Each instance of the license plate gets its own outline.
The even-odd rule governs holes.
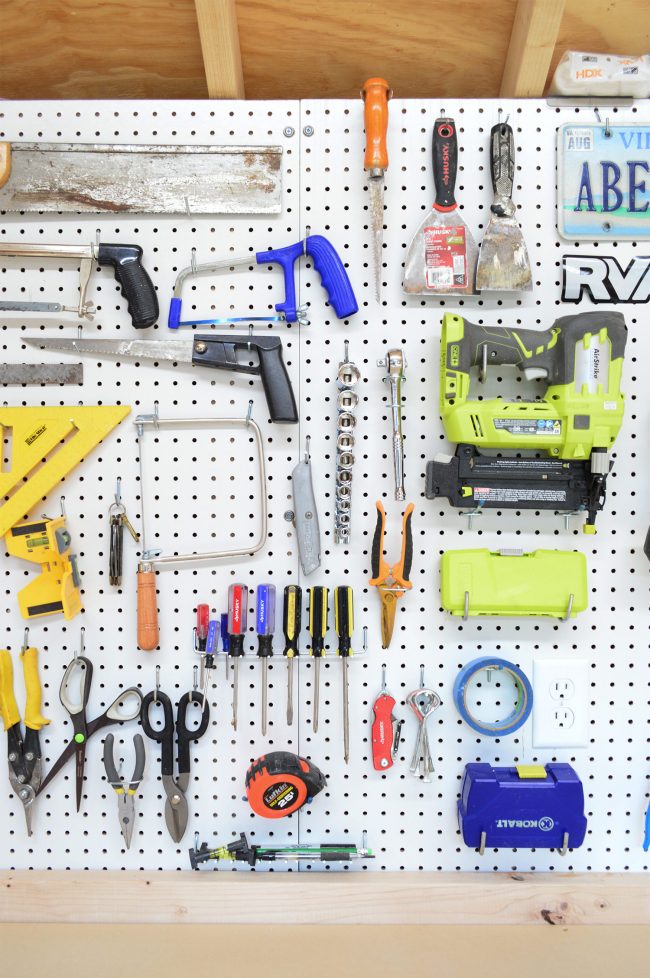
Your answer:
[[[562,236],[571,240],[627,240],[650,239],[650,125],[570,125],[561,126],[558,132],[558,230]]]

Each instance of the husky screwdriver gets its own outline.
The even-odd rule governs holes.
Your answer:
[[[342,658],[343,678],[343,715],[344,737],[344,759],[347,765],[349,761],[349,677],[348,673],[349,661],[349,656],[352,655],[351,639],[354,628],[353,591],[350,586],[340,586],[335,589],[335,626],[338,638],[338,647],[337,654]]]
[[[244,643],[247,627],[248,587],[242,584],[233,584],[229,586],[228,599],[228,624],[229,644],[228,655],[234,659],[234,674],[232,712],[232,725],[237,731],[238,693],[238,672],[239,658],[244,655]]]
[[[287,724],[291,725],[293,721],[293,659],[299,655],[299,639],[301,627],[302,588],[297,585],[290,585],[285,587],[284,592],[283,617],[283,628],[285,640],[284,654],[287,658],[288,665],[287,678],[288,685],[287,700]]]
[[[256,621],[256,630],[258,638],[257,656],[262,659],[263,676],[262,681],[262,734],[266,736],[267,724],[268,672],[268,658],[273,655],[273,637],[275,628],[276,589],[273,583],[257,586]]]
[[[319,712],[320,680],[320,669],[321,659],[324,653],[324,642],[328,626],[328,588],[316,586],[310,588],[309,625],[309,630],[311,637],[311,655],[314,659],[314,692],[313,715],[313,731],[318,732]]]

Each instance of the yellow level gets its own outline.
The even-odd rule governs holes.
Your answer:
[[[0,407],[0,432],[4,445],[4,455],[0,480],[0,498],[5,500],[0,506],[0,536],[4,536],[10,528],[16,524],[86,457],[95,447],[130,411],[129,405],[122,406],[18,407]]]

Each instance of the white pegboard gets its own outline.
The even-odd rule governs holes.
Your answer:
[[[2,103],[0,137],[11,140],[282,144],[283,148],[283,214],[273,217],[4,216],[2,238],[87,243],[101,227],[103,241],[138,242],[160,298],[160,324],[143,336],[167,339],[166,314],[175,276],[196,246],[198,262],[295,243],[308,227],[330,239],[346,264],[361,309],[347,324],[335,319],[309,261],[299,265],[300,298],[311,303],[310,327],[275,326],[300,404],[300,426],[270,425],[259,382],[215,372],[84,359],[85,388],[4,389],[8,404],[130,403],[133,414],[65,482],[66,507],[83,574],[85,613],[69,624],[53,618],[32,624],[30,638],[40,649],[46,713],[53,722],[42,734],[46,770],[67,741],[71,727],[57,698],[60,678],[78,643],[81,624],[95,671],[88,716],[99,714],[122,686],[153,688],[155,664],[161,665],[161,687],[175,700],[192,685],[194,607],[202,600],[223,611],[229,582],[277,584],[279,604],[285,583],[352,585],[355,591],[356,647],[367,624],[369,652],[350,663],[351,760],[343,764],[340,663],[330,658],[323,663],[320,732],[311,732],[312,676],[304,627],[298,666],[297,717],[292,729],[285,724],[286,676],[280,614],[270,675],[269,736],[261,737],[259,670],[250,604],[248,654],[241,667],[239,731],[230,728],[230,684],[221,658],[211,693],[211,726],[192,750],[189,826],[180,847],[172,843],[164,824],[158,748],[147,740],[148,769],[136,802],[138,817],[131,850],[123,851],[114,795],[103,777],[100,736],[89,743],[82,813],[74,813],[74,767],[71,763],[36,805],[33,838],[26,837],[22,808],[6,784],[0,786],[3,865],[19,868],[185,869],[195,829],[204,840],[229,841],[244,830],[258,842],[360,841],[364,828],[378,857],[367,870],[641,870],[649,865],[640,845],[648,798],[648,566],[642,550],[647,520],[647,455],[636,448],[636,433],[644,434],[650,394],[637,386],[636,361],[648,358],[642,307],[623,306],[629,330],[624,376],[627,415],[615,446],[616,463],[596,537],[586,537],[550,514],[486,512],[471,534],[458,510],[423,498],[425,462],[446,444],[438,414],[438,362],[441,313],[456,308],[472,321],[546,329],[560,314],[561,255],[598,249],[559,240],[555,214],[555,131],[563,121],[594,118],[593,109],[553,109],[540,101],[391,101],[382,300],[378,307],[374,295],[361,102],[104,102]],[[162,650],[144,654],[135,647],[135,547],[125,534],[124,584],[120,591],[108,585],[108,509],[119,474],[129,515],[139,525],[138,455],[133,419],[159,402],[161,417],[244,416],[250,396],[266,441],[270,534],[267,548],[252,559],[159,572]],[[501,107],[515,129],[517,176],[514,196],[533,266],[534,290],[522,296],[436,300],[403,297],[400,286],[405,247],[434,195],[429,152],[433,122],[442,109],[458,121],[460,154],[457,192],[464,218],[480,243],[491,203],[489,132]],[[547,761],[571,761],[585,783],[588,832],[584,846],[561,859],[555,852],[501,850],[480,856],[462,845],[456,826],[456,798],[465,762]],[[535,654],[577,655],[589,661],[590,744],[587,749],[534,753],[530,723],[512,738],[478,738],[457,716],[450,693],[459,667],[478,655],[496,653],[520,663],[530,678]],[[440,610],[438,562],[442,550],[483,545],[582,549],[588,557],[591,609],[567,625],[545,620],[452,619]],[[195,437],[147,434],[146,465],[158,458],[156,499],[147,501],[148,536],[156,512],[161,542],[212,550],[221,534],[250,532],[250,467],[223,435],[203,432]],[[399,556],[401,508],[394,500],[389,414],[378,359],[393,345],[402,345],[408,363],[403,394],[407,499],[415,501],[413,590],[401,600],[391,649],[381,652],[378,596],[367,584],[377,497],[387,508],[387,559]],[[252,758],[281,747],[305,753],[328,775],[328,788],[300,815],[278,822],[261,820],[242,799],[244,771]],[[345,337],[363,376],[357,418],[351,548],[333,544],[336,376]],[[246,269],[198,282],[184,293],[184,307],[221,315],[268,310],[283,296],[280,270]],[[283,516],[291,506],[290,473],[309,434],[322,536],[322,568],[301,581],[293,531]],[[419,664],[444,701],[429,730],[436,771],[431,785],[418,782],[407,771],[417,725],[402,701],[419,680]],[[405,726],[399,762],[384,776],[373,770],[370,758],[371,707],[380,686],[382,661]],[[43,273],[6,260],[1,290],[10,299],[18,288],[73,295],[78,281],[74,265],[40,261]],[[84,335],[134,336],[113,272],[94,270],[89,295],[100,311]],[[9,363],[47,359],[21,343],[23,334],[75,335],[74,316],[61,323],[35,315],[2,320],[4,356]],[[14,594],[34,573],[29,566],[4,558],[6,642],[16,655],[24,633]],[[134,725],[114,730],[129,773]],[[646,119],[648,103],[615,112],[617,121]],[[634,253],[635,243],[611,244],[623,266]],[[18,703],[24,703],[20,670],[15,668]],[[58,509],[53,493],[45,511]]]

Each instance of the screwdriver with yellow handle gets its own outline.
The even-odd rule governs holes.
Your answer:
[[[335,589],[335,626],[338,638],[338,645],[337,654],[342,658],[343,680],[343,718],[344,740],[344,759],[347,765],[349,758],[349,658],[352,654],[351,641],[354,628],[353,592],[350,586],[340,586]]]
[[[318,730],[319,718],[320,672],[321,659],[324,654],[325,639],[328,627],[328,604],[329,588],[320,586],[310,587],[309,624],[309,630],[311,638],[311,648],[310,653],[314,660],[314,685],[313,718],[312,726],[315,734]]]
[[[27,646],[29,629],[25,629],[25,636],[20,655],[23,665],[26,692],[25,715],[25,733],[23,737],[20,715],[13,690],[13,669],[11,655],[7,649],[0,650],[0,711],[2,715],[4,728],[7,733],[9,772],[10,784],[23,805],[28,835],[32,835],[32,810],[35,797],[42,781],[42,758],[39,734],[40,729],[51,722],[41,715],[42,696],[38,670],[38,653],[36,648]]]
[[[370,196],[370,212],[373,237],[373,253],[375,276],[375,292],[377,301],[380,302],[384,213],[384,180],[385,172],[388,167],[388,157],[386,141],[388,122],[388,101],[392,95],[389,84],[384,78],[370,78],[365,83],[361,92],[364,102],[364,120],[366,136],[366,145],[364,167],[368,174],[368,184]]]
[[[293,670],[294,660],[299,654],[299,641],[302,619],[302,588],[297,585],[289,585],[284,588],[283,617],[283,629],[285,641],[284,655],[287,656],[287,724],[291,725],[293,721]]]

